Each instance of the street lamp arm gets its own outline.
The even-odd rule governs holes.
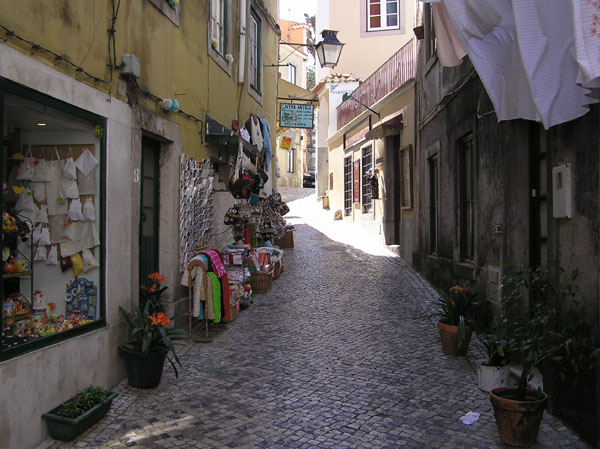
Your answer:
[[[354,98],[351,94],[345,93],[344,92],[342,99],[344,101],[351,99],[358,103],[365,108],[378,116],[379,119],[381,114],[372,109],[368,106],[360,101]]]

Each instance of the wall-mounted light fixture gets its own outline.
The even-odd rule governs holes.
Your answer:
[[[286,42],[280,42],[280,44],[286,44],[292,46],[304,46],[313,48],[316,51],[320,66],[322,67],[334,68],[338,63],[344,43],[340,42],[337,38],[337,31],[329,30],[323,30],[321,33],[323,39],[315,45],[313,44],[292,43]]]
[[[380,113],[379,113],[372,109],[371,108],[360,101],[354,98],[351,94],[347,93],[344,93],[342,99],[342,101],[347,101],[345,100],[351,99],[358,103],[364,107],[368,110],[375,114],[380,118]]]

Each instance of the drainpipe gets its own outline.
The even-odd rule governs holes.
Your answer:
[[[238,81],[241,85],[245,80],[245,63],[246,41],[246,34],[247,12],[247,5],[246,0],[240,0],[240,19],[239,42],[239,47],[238,70]]]

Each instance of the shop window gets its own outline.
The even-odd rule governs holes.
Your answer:
[[[353,199],[353,189],[352,166],[352,158],[347,156],[344,160],[344,212],[346,216],[350,215],[352,207]]]
[[[231,36],[230,25],[231,21],[230,4],[230,0],[210,0],[209,38],[209,54],[216,63],[231,76],[231,64],[227,61],[226,56],[231,52],[230,47]]]
[[[104,326],[103,255],[102,226],[104,215],[103,169],[104,165],[104,119],[28,89],[0,79],[3,139],[1,178],[7,188],[0,194],[3,217],[2,247],[3,275],[0,291],[3,301],[1,324],[2,329],[0,359],[4,359]]]
[[[260,99],[262,91],[263,71],[263,54],[262,31],[262,21],[258,13],[253,8],[252,7],[248,25],[249,39],[249,91],[255,98]]]
[[[460,229],[460,255],[461,261],[469,262],[473,260],[474,252],[474,186],[475,169],[473,141],[472,134],[458,141],[459,171]]]
[[[413,205],[412,200],[412,149],[410,145],[401,150],[401,161],[402,184],[401,188],[402,206],[404,208],[412,208]]]
[[[438,161],[437,154],[428,159],[429,171],[429,252],[432,254],[437,254],[438,248],[438,226],[439,222],[438,211],[439,198],[438,179]]]
[[[289,173],[294,173],[295,171],[295,148],[290,148],[288,152],[287,171]]]
[[[372,162],[372,149],[370,146],[362,149],[362,170],[361,175],[362,207],[363,213],[369,213],[372,209],[372,194],[371,189],[370,178],[372,174],[373,163]]]

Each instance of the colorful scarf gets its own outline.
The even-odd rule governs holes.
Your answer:
[[[212,301],[214,313],[214,323],[219,323],[221,319],[221,287],[219,279],[215,273],[210,272],[206,274],[210,283],[211,281],[212,291]]]

